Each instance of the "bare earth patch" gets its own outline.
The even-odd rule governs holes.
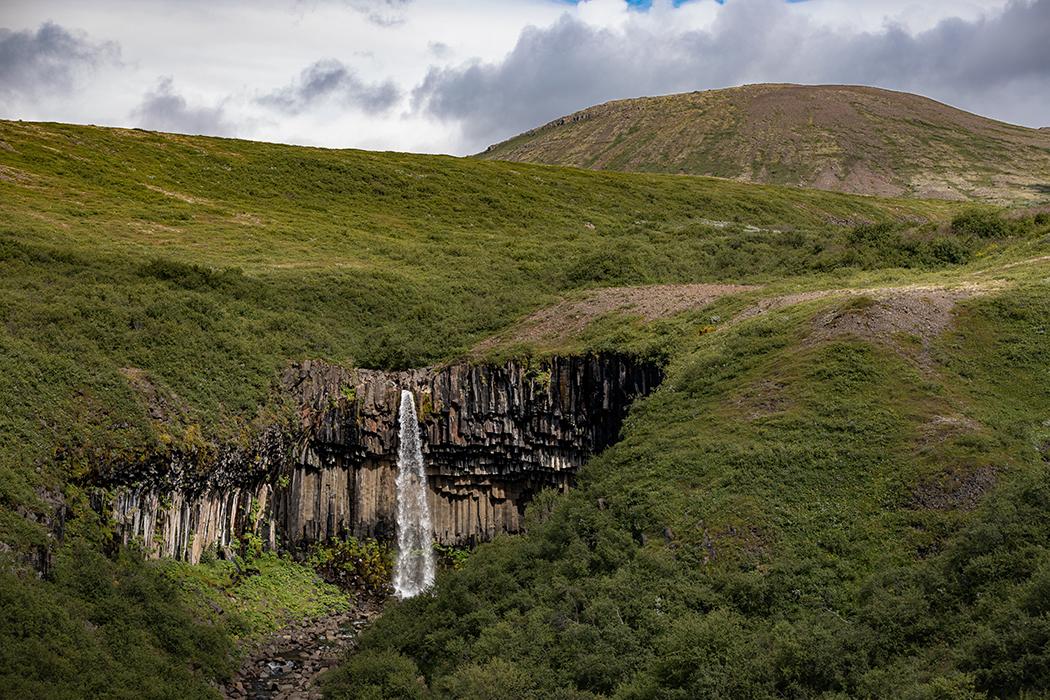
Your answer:
[[[735,323],[780,308],[815,299],[840,296],[845,301],[820,313],[813,321],[812,330],[804,345],[811,346],[848,334],[887,346],[909,358],[927,375],[932,372],[931,343],[951,325],[954,309],[958,301],[984,292],[982,287],[971,286],[951,289],[916,287],[861,289],[846,289],[808,292],[765,299],[746,309],[731,320]]]
[[[152,222],[146,223],[133,221],[126,224],[130,227],[135,228],[150,234],[154,233],[158,230],[175,233],[181,233],[184,229],[164,225]]]
[[[647,320],[669,316],[685,310],[702,308],[722,296],[761,288],[757,286],[735,285],[694,284],[690,285],[661,285],[609,288],[591,291],[584,299],[563,301],[534,313],[516,326],[508,336],[488,339],[477,345],[475,352],[483,352],[499,344],[529,341],[557,342],[579,334],[600,316],[615,312],[641,316]]]
[[[782,382],[767,379],[760,381],[730,400],[730,404],[738,408],[751,420],[772,415],[789,409],[795,404],[787,390],[788,385]]]
[[[35,218],[42,220],[46,222],[60,227],[66,229],[70,228],[69,224],[59,221],[53,218],[40,213],[32,212],[28,212],[29,215]]]
[[[946,416],[936,415],[929,421],[919,426],[916,443],[916,447],[921,448],[936,444],[966,434],[972,433],[981,429],[981,424],[960,414]]]
[[[985,465],[977,467],[954,465],[946,468],[944,472],[916,486],[909,501],[909,506],[916,509],[933,510],[947,510],[955,508],[970,510],[975,507],[980,497],[996,484],[997,472],[993,467]]]
[[[863,293],[853,292],[856,296],[864,296],[873,300],[866,307],[836,308],[821,313],[814,321],[812,333],[806,344],[817,344],[841,335],[849,334],[890,347],[915,361],[925,373],[931,370],[930,344],[950,326],[954,309],[959,300],[973,295],[973,291],[960,289],[948,290],[925,288],[895,288],[879,290],[867,290]]]
[[[129,385],[135,392],[140,403],[146,408],[153,419],[163,425],[170,425],[181,421],[190,415],[191,409],[177,394],[167,387],[159,387],[155,385],[147,373],[136,367],[124,367],[119,370],[127,380]]]
[[[260,225],[269,222],[249,212],[235,214],[232,221],[237,224],[248,226]]]
[[[1050,262],[1050,256],[1044,256],[1040,257],[1006,264],[999,269],[1007,269],[1023,265],[1036,264],[1046,262]]]
[[[7,166],[0,164],[0,182],[18,185],[33,189],[43,189],[33,184],[37,178],[23,170],[16,168]]]
[[[204,198],[200,198],[169,190],[156,186],[144,183],[143,186],[151,190],[183,201],[190,204],[212,204],[212,202]]]

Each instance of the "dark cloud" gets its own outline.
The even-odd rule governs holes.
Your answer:
[[[1014,1],[1008,4],[1002,15],[993,19],[983,19],[970,24],[955,20],[943,22],[930,32],[919,35],[916,42],[921,46],[937,50],[937,67],[943,69],[954,84],[963,87],[989,88],[999,85],[1003,82],[1034,77],[1050,80],[1050,0],[1041,0],[1031,3]]]
[[[888,84],[904,89],[915,88],[961,94],[996,89],[1008,82],[1026,80],[1035,76],[1050,81],[1050,0],[1019,2],[1015,0],[1007,5],[1000,15],[969,21],[954,18],[943,20],[930,30],[913,35],[900,26],[890,25],[881,32],[856,35],[828,35],[815,45],[801,47],[804,60],[813,64],[816,76]]]
[[[295,115],[329,104],[356,109],[372,115],[388,111],[401,100],[401,91],[390,79],[382,83],[368,84],[359,79],[354,71],[337,60],[325,59],[315,63],[303,71],[291,84],[256,100],[261,104],[274,108],[284,113]]]
[[[235,128],[225,119],[222,107],[191,107],[185,98],[173,91],[173,80],[169,77],[160,80],[156,89],[147,94],[141,105],[133,111],[131,115],[137,126],[147,129],[167,132],[224,136],[234,136]]]
[[[450,46],[442,42],[436,42],[432,41],[428,43],[428,53],[435,58],[440,59],[444,59],[453,55],[453,51]]]
[[[639,94],[654,82],[649,63],[638,51],[648,51],[648,43],[640,42],[628,48],[624,46],[625,37],[607,30],[596,30],[567,15],[548,28],[527,27],[522,33],[515,48],[500,64],[487,64],[476,60],[460,66],[430,69],[422,84],[413,91],[413,107],[443,119],[462,121],[466,137],[471,140],[502,132],[509,135],[598,102]]]
[[[53,94],[67,94],[73,90],[80,76],[105,64],[118,64],[120,59],[119,46],[113,42],[91,43],[84,32],[71,32],[56,24],[49,22],[44,24],[35,32],[28,30],[16,32],[0,28],[0,94],[19,95],[32,99]]]
[[[948,18],[926,32],[912,34],[899,25],[886,25],[880,32],[838,32],[798,16],[781,0],[737,0],[724,4],[710,30],[656,31],[641,22],[629,23],[621,32],[591,27],[567,15],[547,28],[525,28],[512,52],[499,63],[470,62],[455,67],[432,68],[413,94],[414,109],[460,125],[470,150],[481,150],[484,146],[572,112],[613,99],[723,87],[756,82],[833,83],[866,84],[920,93],[988,116],[1023,123],[1050,102],[1048,90],[1032,90],[1032,84],[1050,86],[1050,0],[1011,1],[1000,14],[971,21]],[[994,113],[1010,106],[1014,113]]]

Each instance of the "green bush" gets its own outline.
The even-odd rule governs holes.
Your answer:
[[[230,646],[222,628],[195,621],[181,603],[173,586],[159,571],[133,556],[126,556],[117,564],[81,544],[60,551],[50,580],[22,580],[5,568],[0,574],[0,686],[7,697],[60,698],[218,698],[218,694],[204,681],[224,678],[231,671]]]
[[[448,682],[448,691],[451,696],[465,700],[528,700],[534,697],[533,691],[534,685],[527,675],[513,664],[498,658],[480,664],[476,663],[464,666],[457,670]]]
[[[331,540],[326,543],[315,543],[310,546],[307,564],[314,568],[326,582],[334,584],[344,589],[359,590],[364,591],[382,600],[392,593],[392,581],[393,557],[388,545],[370,538],[362,541],[349,536],[345,541]]]
[[[326,699],[339,700],[416,700],[428,697],[427,688],[415,663],[401,654],[396,652],[366,650],[345,659],[337,669],[323,675],[320,682]]]
[[[970,208],[953,217],[950,224],[952,232],[958,235],[972,236],[991,239],[1003,238],[1010,235],[1010,225],[997,210],[989,208]]]

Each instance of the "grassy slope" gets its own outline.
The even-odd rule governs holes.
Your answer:
[[[328,680],[331,697],[357,697],[362,683],[396,687],[408,697],[490,698],[494,688],[504,697],[620,698],[811,697],[915,698],[1046,697],[1050,656],[1050,531],[1044,513],[1050,498],[1050,351],[1045,340],[1050,307],[1046,262],[1021,274],[1008,293],[972,299],[960,308],[956,328],[936,347],[936,372],[929,376],[888,348],[849,336],[808,347],[818,303],[808,303],[699,336],[676,354],[661,390],[633,410],[621,442],[590,463],[573,493],[534,502],[528,536],[500,541],[476,553],[463,570],[446,574],[433,594],[402,603],[378,622],[355,659]],[[972,501],[963,494],[975,475],[989,469],[995,474],[995,490]],[[931,436],[930,428],[951,415],[973,420],[976,428]],[[751,397],[773,388],[775,407],[753,415]],[[366,681],[366,669],[385,668],[379,680]],[[936,506],[923,499],[932,493],[950,497]]]
[[[727,264],[727,233],[706,226],[708,219],[798,228],[802,237],[827,228],[824,219],[942,218],[953,210],[940,203],[864,199],[705,180],[593,173],[450,158],[309,149],[122,130],[7,122],[0,125],[3,207],[0,211],[4,374],[1,389],[12,401],[0,424],[4,447],[2,487],[16,500],[27,498],[11,468],[49,461],[59,446],[71,472],[82,476],[106,456],[215,435],[227,440],[243,438],[281,367],[304,356],[373,367],[416,366],[457,357],[477,341],[558,293],[604,284],[764,279],[762,271],[746,264]],[[755,254],[776,255],[769,245]]]
[[[1050,137],[1045,132],[992,121],[913,95],[865,87],[831,86],[757,85],[720,90],[618,101],[596,106],[498,144],[477,157],[630,172],[657,172],[707,175],[861,193],[961,198],[1002,203],[1043,201],[1050,169]]]
[[[814,349],[799,346],[815,305],[699,335],[713,315],[729,318],[749,300],[731,297],[712,308],[647,325],[630,318],[605,318],[568,350],[626,349],[667,360],[671,383],[636,411],[620,445],[595,461],[571,499],[546,503],[550,516],[526,538],[487,547],[435,597],[404,605],[377,634],[413,656],[386,655],[384,663],[414,683],[419,667],[433,690],[466,696],[495,677],[547,691],[574,687],[627,695],[636,684],[686,688],[692,680],[671,678],[660,660],[718,609],[723,623],[768,635],[768,620],[784,619],[801,638],[813,615],[849,618],[872,577],[940,547],[984,516],[965,512],[912,512],[907,490],[960,457],[995,461],[1004,490],[1016,489],[1040,463],[1032,442],[1047,411],[1037,319],[1045,309],[1045,266],[1003,266],[1046,252],[1044,223],[992,231],[1022,237],[995,241],[937,225],[961,211],[954,203],[864,198],[696,178],[603,173],[448,158],[311,149],[64,125],[0,123],[0,292],[2,392],[10,402],[0,421],[0,540],[16,548],[46,543],[21,506],[44,513],[31,491],[40,484],[64,491],[75,508],[67,526],[70,540],[104,541],[106,524],[93,521],[69,480],[82,482],[107,461],[153,449],[242,441],[279,411],[271,404],[270,381],[287,362],[303,357],[387,367],[448,360],[555,296],[606,285],[718,281],[769,284],[765,294],[821,288],[999,278],[1012,289],[1002,300],[973,301],[962,336],[943,345],[944,377],[927,381],[894,355],[849,339]],[[32,586],[5,575],[2,603],[10,614],[37,599],[39,612],[18,637],[29,649],[50,614],[76,630],[99,622],[78,606],[121,593],[103,581],[82,584],[60,577]],[[982,424],[982,431],[926,452],[915,451],[908,436],[944,404]],[[792,409],[760,420],[745,420],[731,397],[768,378],[788,382]],[[406,617],[431,604],[430,616],[413,618],[428,634],[403,637]],[[1042,541],[1034,539],[1021,582],[1039,571]],[[101,655],[90,639],[75,638],[71,644]],[[173,654],[193,627],[171,635]],[[851,229],[828,221],[883,222]],[[664,527],[679,541],[675,548],[662,544]],[[1037,591],[1022,612],[1041,611]],[[931,220],[910,229],[895,220]],[[523,633],[519,646],[500,641]]]

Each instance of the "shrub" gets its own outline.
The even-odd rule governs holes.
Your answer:
[[[383,600],[392,590],[391,582],[393,559],[388,545],[369,539],[362,541],[349,537],[346,541],[332,540],[325,544],[315,543],[310,547],[308,562],[326,582],[334,584],[344,589],[361,589]]]
[[[932,258],[937,262],[953,264],[963,264],[969,259],[971,252],[963,242],[956,238],[943,237],[934,240],[929,243],[929,251]]]
[[[463,700],[524,700],[533,697],[531,693],[534,685],[527,675],[513,664],[498,658],[480,664],[475,663],[461,667],[453,675],[448,684],[451,697]]]
[[[0,694],[10,697],[57,698],[130,697],[181,698],[214,698],[214,693],[203,679],[220,678],[230,671],[229,644],[222,628],[196,622],[182,605],[172,584],[157,570],[133,556],[122,556],[119,564],[80,544],[61,550],[50,580],[22,580],[6,569],[0,570]]]
[[[426,698],[427,688],[415,662],[397,652],[365,650],[345,660],[339,668],[321,676],[320,681],[326,700],[412,700]]]
[[[965,210],[953,218],[950,225],[951,231],[958,235],[975,236],[981,238],[1002,238],[1010,235],[1010,226],[997,210],[976,207]]]

